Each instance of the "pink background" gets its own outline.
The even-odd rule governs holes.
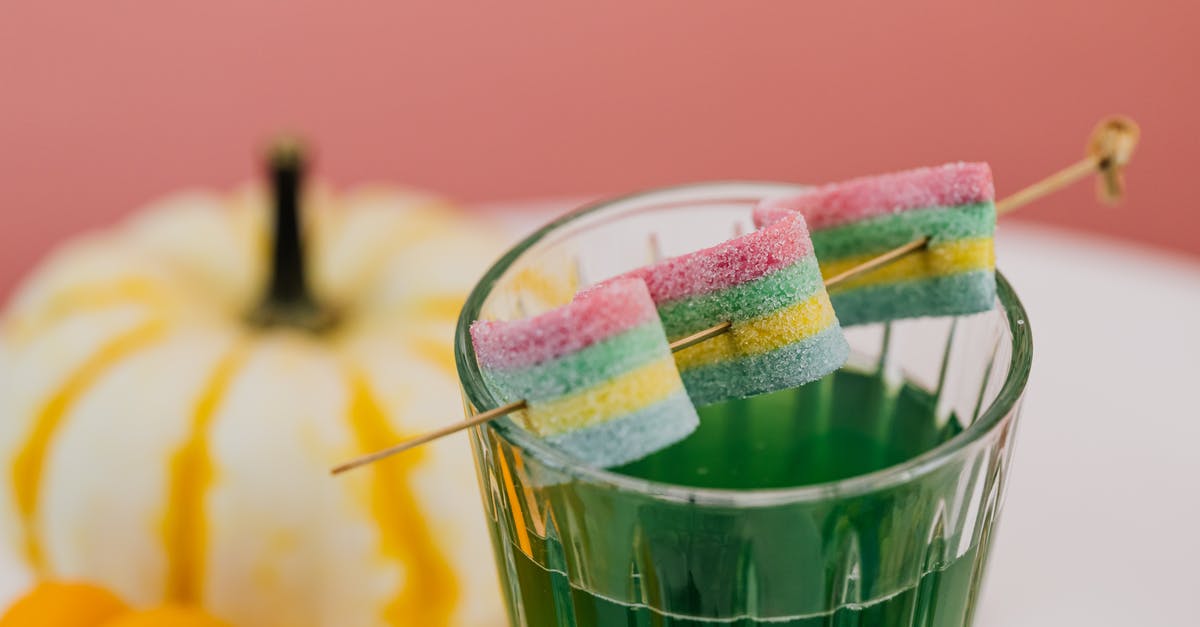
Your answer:
[[[255,150],[273,130],[300,129],[321,149],[320,172],[340,184],[379,179],[412,182],[472,201],[602,193],[707,178],[755,178],[818,182],[860,174],[961,159],[991,161],[1002,196],[1081,156],[1092,123],[1107,113],[1127,113],[1141,122],[1145,136],[1130,174],[1130,201],[1118,210],[1094,206],[1090,185],[1080,186],[1026,211],[1018,218],[1064,224],[1200,254],[1200,213],[1190,186],[1200,175],[1200,3],[1192,1],[816,2],[719,1],[573,2],[194,2],[7,2],[0,17],[0,294],[64,235],[106,223],[171,189],[199,184],[225,187],[255,174]]]

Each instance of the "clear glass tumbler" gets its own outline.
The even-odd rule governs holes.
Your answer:
[[[472,430],[471,441],[512,626],[856,625],[957,627],[969,625],[1003,495],[1016,419],[1031,361],[1031,337],[1023,308],[1004,277],[1000,277],[995,309],[966,317],[911,320],[847,329],[854,356],[837,374],[804,387],[702,409],[702,427],[685,442],[623,469],[603,470],[580,467],[504,418]],[[475,318],[507,319],[528,316],[567,301],[576,289],[659,258],[695,250],[751,229],[750,209],[758,199],[803,189],[792,185],[761,183],[711,183],[649,191],[589,206],[549,224],[520,243],[489,270],[471,295],[459,323],[456,352],[467,412],[483,411],[500,405],[483,384],[466,329]]]

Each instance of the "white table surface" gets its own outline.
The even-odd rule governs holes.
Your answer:
[[[979,624],[984,627],[1199,625],[1194,604],[1200,581],[1200,405],[1200,263],[1118,243],[1041,228],[1002,224],[998,239],[997,262],[1027,306],[1034,339],[1034,368],[1018,433],[1011,480],[984,588]]]
[[[1003,223],[998,238],[998,263],[1026,305],[1034,334],[1035,358],[1032,379],[1019,429],[1012,476],[985,584],[977,627],[1196,625],[1193,597],[1200,583],[1200,403],[1193,397],[1200,388],[1200,263],[1131,245],[1027,225]],[[24,576],[0,559],[0,605],[24,584]],[[564,208],[563,203],[538,203],[535,213]],[[513,219],[514,224],[526,224],[534,217],[529,212]]]

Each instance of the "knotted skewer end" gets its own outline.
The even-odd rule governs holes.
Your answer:
[[[1115,115],[1102,120],[1093,131],[1088,144],[1088,153],[1096,162],[1100,175],[1097,185],[1097,194],[1100,199],[1109,203],[1119,202],[1124,197],[1124,167],[1130,160],[1140,137],[1140,129],[1136,122],[1125,116]]]

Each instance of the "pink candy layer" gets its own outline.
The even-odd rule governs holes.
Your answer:
[[[483,368],[496,369],[523,368],[576,352],[628,329],[652,320],[657,322],[657,311],[644,283],[638,279],[627,278],[608,281],[578,294],[571,303],[532,318],[512,321],[478,321],[472,324],[470,331],[478,361]]]
[[[818,230],[877,216],[924,208],[944,207],[992,201],[995,195],[992,175],[988,164],[962,162],[861,178],[821,186],[797,196],[762,201],[754,210],[754,222],[759,225],[771,224],[790,213],[799,212],[806,217],[811,228]]]
[[[811,254],[812,246],[805,220],[801,215],[793,213],[767,227],[712,247],[670,259],[626,273],[623,277],[635,277],[644,280],[655,302],[660,303],[721,290],[756,279],[792,264]]]

